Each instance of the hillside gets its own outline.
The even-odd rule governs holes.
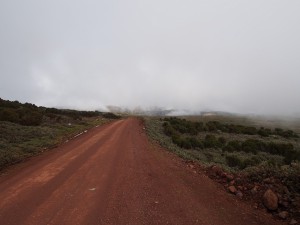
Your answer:
[[[80,111],[65,109],[61,109],[42,107],[37,107],[36,105],[29,103],[24,104],[17,101],[11,101],[0,99],[0,170],[10,165],[23,160],[29,157],[40,153],[52,148],[76,135],[81,133],[94,126],[102,124],[112,119],[118,118],[119,117],[111,113],[104,113],[96,111]]]

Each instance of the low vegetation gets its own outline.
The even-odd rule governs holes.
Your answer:
[[[271,188],[274,192],[278,193],[279,199],[278,211],[272,211],[274,215],[278,217],[281,212],[287,211],[295,218],[300,219],[300,217],[297,213],[300,209],[300,139],[298,133],[289,129],[274,126],[266,127],[241,119],[237,119],[235,123],[231,116],[227,123],[226,118],[222,117],[219,121],[215,120],[209,120],[210,117],[189,118],[167,117],[163,118],[147,117],[145,120],[148,135],[154,140],[164,147],[174,152],[184,159],[189,163],[196,162],[205,167],[208,175],[222,183],[230,192],[246,198],[257,198],[258,204],[262,204],[261,198],[266,190]],[[197,165],[192,164],[191,169]]]
[[[192,149],[200,151],[203,149],[211,149],[220,150],[224,156],[229,167],[237,167],[240,169],[244,169],[250,166],[260,165],[261,161],[257,155],[262,154],[273,156],[278,156],[283,158],[283,160],[278,160],[273,163],[284,164],[289,164],[293,161],[300,161],[300,150],[296,149],[293,143],[299,139],[299,137],[293,130],[284,130],[280,128],[275,128],[274,130],[263,128],[258,129],[255,127],[231,124],[225,124],[215,121],[210,121],[206,123],[188,121],[187,119],[174,118],[165,118],[162,123],[164,134],[170,137],[173,143],[184,149]],[[223,133],[236,134],[245,138],[242,140],[236,139],[234,135],[232,135],[229,139],[222,135]],[[233,154],[241,152],[252,156],[243,160]],[[266,140],[264,138],[272,136],[274,140],[270,139]],[[198,134],[200,133],[204,134],[204,137],[200,135]]]
[[[110,120],[119,118],[120,117],[112,113],[103,113],[96,111],[85,111],[67,110],[52,108],[41,107],[28,103],[23,104],[17,101],[8,101],[0,99],[0,170],[10,165],[54,147],[77,134],[89,128],[106,122]]]

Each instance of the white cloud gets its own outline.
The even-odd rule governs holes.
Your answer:
[[[60,106],[95,109],[111,105],[118,105],[132,107],[159,107],[198,110],[208,109],[252,113],[292,114],[300,112],[299,96],[300,72],[300,31],[298,24],[300,17],[298,11],[300,4],[298,0],[234,1],[209,0],[197,1],[176,1],[166,0],[140,1],[136,0],[124,1],[99,1],[87,0],[41,1],[33,0],[25,1],[17,0],[11,1],[5,0],[0,2],[0,94],[2,98],[14,99],[52,106]]]

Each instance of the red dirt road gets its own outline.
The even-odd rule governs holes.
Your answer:
[[[262,225],[281,224],[259,210],[255,210],[226,193],[216,184],[204,175],[194,173],[186,168],[182,161],[175,156],[149,143],[146,135],[139,120],[132,118],[118,121],[90,130],[86,133],[52,151],[29,160],[8,171],[8,173],[0,178],[0,225],[7,225],[63,225],[130,224],[134,225],[151,224],[165,224],[238,225]]]

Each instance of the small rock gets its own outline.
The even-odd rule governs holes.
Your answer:
[[[237,190],[241,190],[245,189],[241,186],[236,187],[239,189]]]
[[[263,180],[264,182],[264,183],[268,184],[272,184],[274,182],[272,178],[267,178]]]
[[[289,224],[291,225],[295,225],[298,224],[298,221],[294,219],[292,219]]]
[[[290,207],[289,206],[289,202],[285,201],[283,201],[279,204],[286,208]]]
[[[251,194],[255,195],[256,193],[257,195],[258,190],[258,186],[254,186],[251,190]]]
[[[233,181],[230,181],[230,185],[233,186],[235,184],[235,180],[231,180]]]
[[[229,186],[228,189],[230,193],[235,194],[237,191],[238,190],[234,187],[236,186]]]
[[[277,195],[279,202],[282,200],[282,195],[279,193],[277,193]]]
[[[269,189],[264,193],[263,198],[263,203],[266,208],[270,210],[276,210],[278,207],[278,198],[276,194],[270,189]]]
[[[234,178],[234,176],[230,174],[227,174],[226,177],[228,181],[232,181]]]
[[[194,165],[190,164],[189,163],[189,167],[192,169],[196,168],[195,167]]]
[[[235,183],[239,185],[242,183],[242,179],[239,177],[238,176],[235,180]]]
[[[221,168],[218,166],[213,166],[212,165],[211,170],[215,176],[221,176],[223,172]]]
[[[290,193],[290,192],[286,186],[283,186],[283,190],[285,194],[289,195]]]
[[[297,201],[297,199],[293,199],[292,198],[291,203],[295,208],[299,208],[300,206],[300,201]]]
[[[290,214],[286,211],[283,211],[278,214],[278,215],[281,219],[285,220],[289,215]]]
[[[222,171],[221,176],[222,178],[226,178],[227,180],[227,174],[223,172]]]
[[[251,193],[253,195],[257,194],[257,192],[254,188],[253,190],[252,188]]]
[[[237,197],[239,198],[243,198],[243,193],[240,191],[239,190],[236,194]]]

